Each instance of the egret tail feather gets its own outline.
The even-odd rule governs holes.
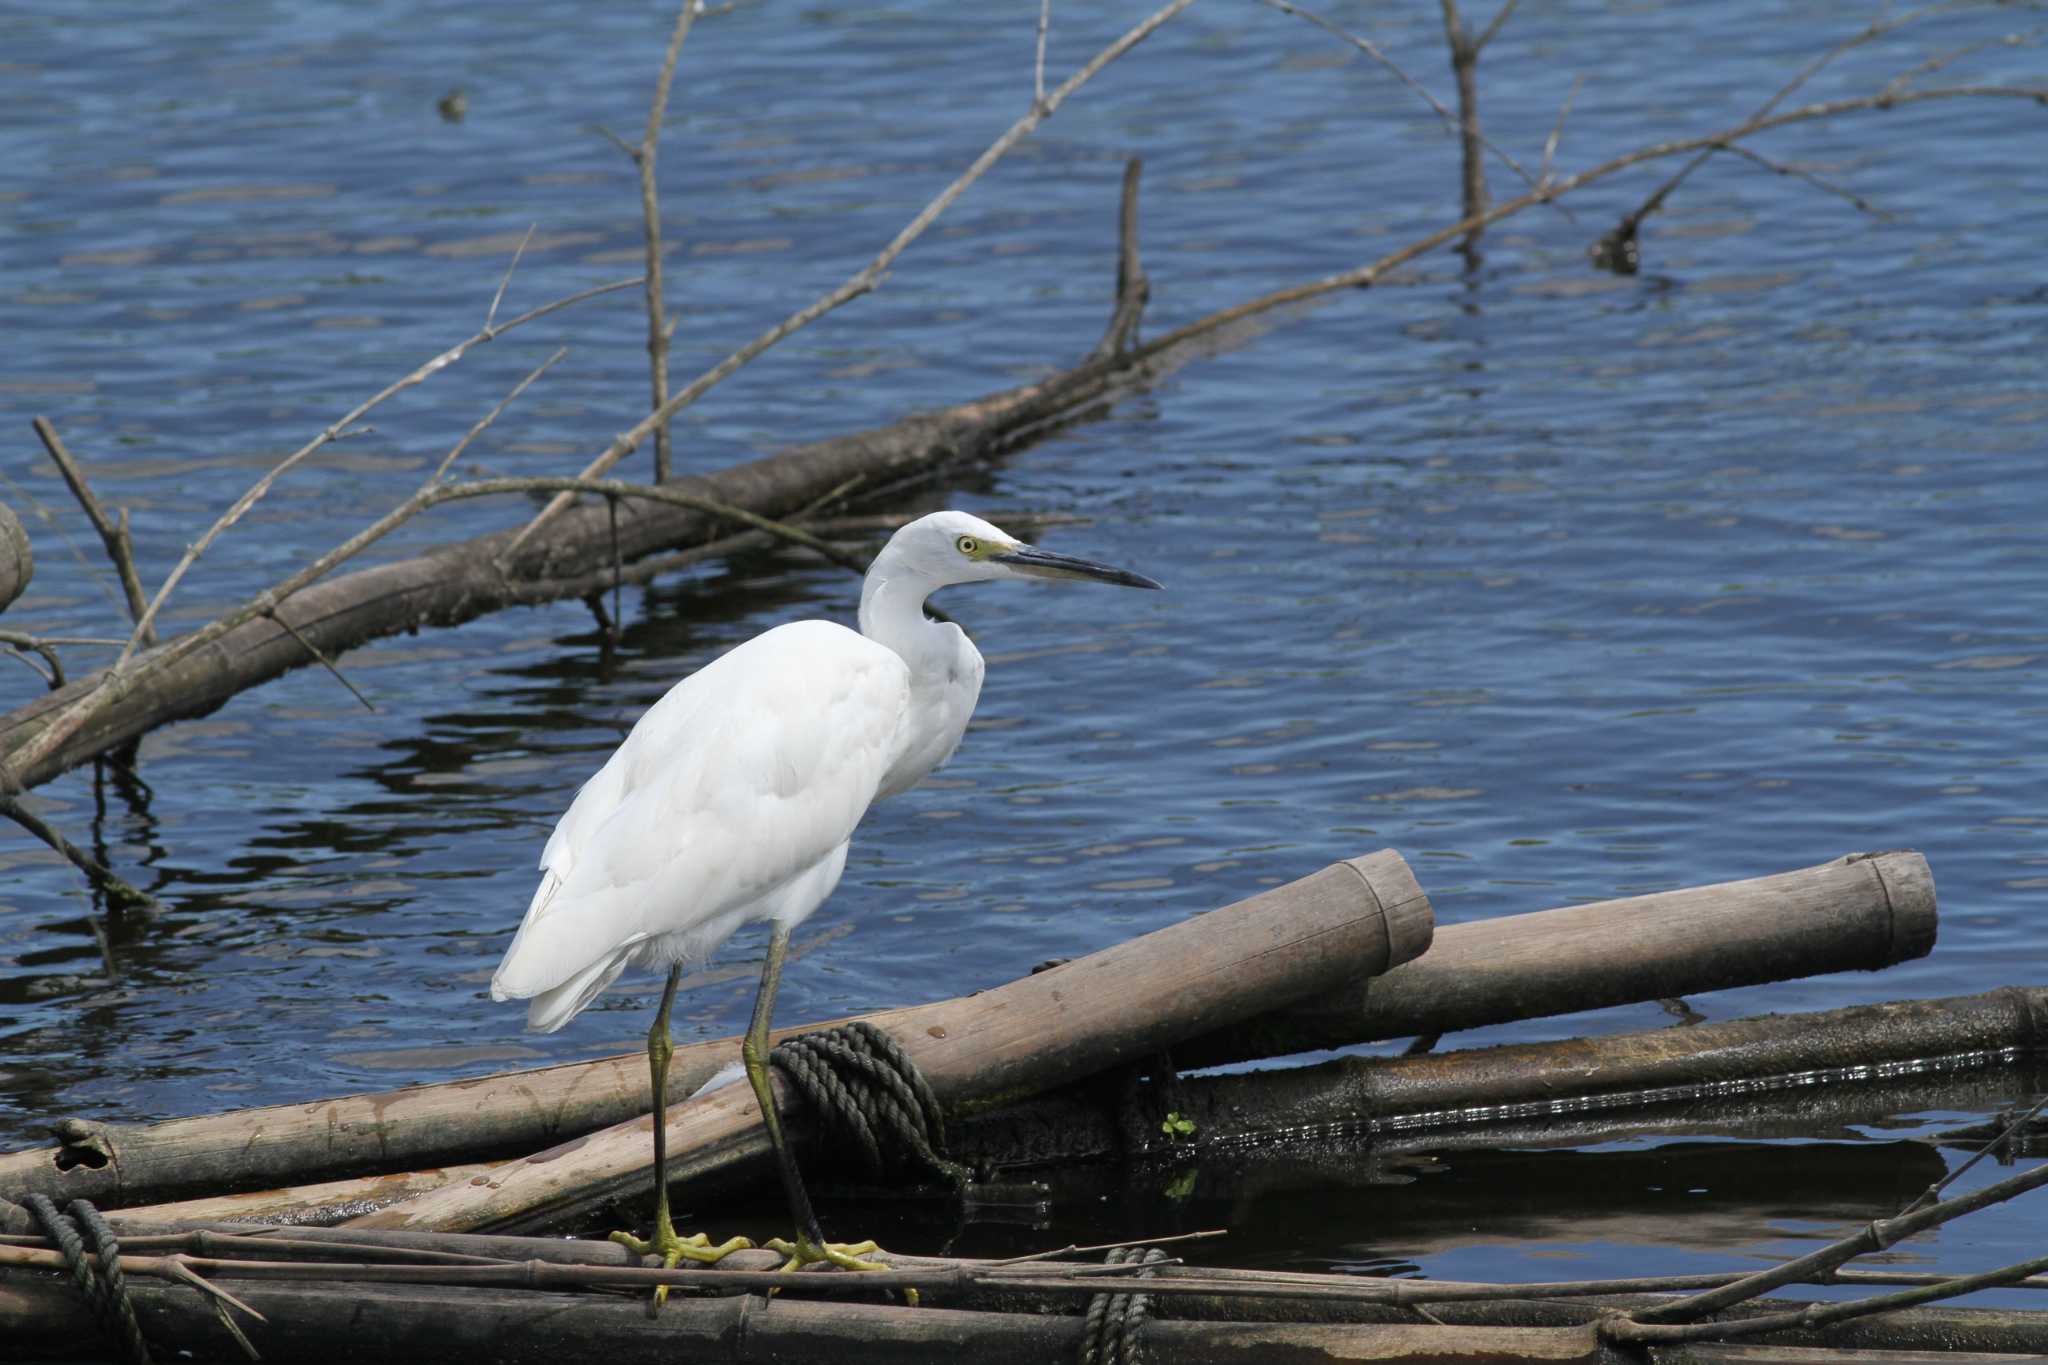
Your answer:
[[[530,1000],[527,1027],[532,1032],[550,1033],[558,1030],[584,1008],[621,973],[632,957],[631,950],[626,950],[600,960],[579,972],[560,985],[534,995]]]

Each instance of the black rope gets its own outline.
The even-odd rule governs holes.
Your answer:
[[[1141,1292],[1101,1293],[1091,1297],[1086,1313],[1080,1360],[1082,1365],[1143,1365],[1140,1331],[1151,1306],[1150,1296]],[[1111,1249],[1104,1262],[1109,1265],[1130,1264],[1149,1266],[1168,1260],[1166,1253],[1157,1247],[1142,1249],[1133,1247]],[[1151,1270],[1139,1270],[1134,1278],[1151,1278]]]
[[[931,1087],[911,1059],[887,1033],[863,1020],[786,1039],[771,1050],[770,1059],[846,1149],[855,1151],[868,1178],[880,1181],[894,1177],[933,1176],[957,1190],[969,1183],[968,1169],[946,1158],[943,1114]]]
[[[74,1280],[107,1335],[119,1341],[132,1365],[152,1365],[119,1262],[119,1243],[113,1231],[92,1204],[82,1198],[71,1201],[68,1219],[59,1213],[52,1200],[41,1194],[28,1194],[23,1200],[45,1235],[61,1252]],[[98,1274],[89,1260],[79,1229],[91,1240],[92,1252],[98,1259]]]

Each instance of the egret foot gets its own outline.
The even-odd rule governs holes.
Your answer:
[[[889,1268],[887,1264],[859,1259],[862,1255],[881,1250],[873,1240],[850,1244],[815,1241],[800,1235],[794,1242],[779,1238],[762,1243],[764,1247],[790,1258],[782,1268],[786,1273],[812,1264],[827,1263],[852,1271],[881,1271]]]
[[[610,1239],[640,1256],[655,1255],[661,1257],[663,1269],[673,1269],[684,1259],[699,1264],[714,1264],[733,1251],[751,1248],[754,1244],[747,1238],[736,1236],[717,1246],[711,1246],[708,1234],[700,1232],[687,1237],[677,1236],[664,1210],[657,1219],[653,1237],[643,1239],[624,1231],[611,1232]],[[658,1312],[665,1302],[670,1285],[656,1286],[652,1304],[652,1309]]]

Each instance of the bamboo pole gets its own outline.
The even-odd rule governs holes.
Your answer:
[[[285,1225],[326,1225],[365,1213],[454,1181],[467,1180],[486,1173],[502,1163],[488,1162],[433,1168],[240,1193],[211,1195],[145,1206],[148,1219],[162,1223],[258,1222]]]
[[[1332,865],[1307,878],[974,996],[879,1017],[877,1022],[900,1042],[950,1114],[994,1107],[1097,1072],[1361,973],[1375,974],[1424,950],[1433,924],[1428,901],[1400,856],[1389,850]],[[457,1230],[503,1228],[572,1215],[611,1198],[642,1193],[650,1184],[652,1118],[644,1116],[351,1221],[356,1226]],[[671,1108],[668,1129],[670,1178],[675,1184],[725,1170],[768,1150],[756,1101],[748,1086],[728,1086]],[[801,1105],[777,1080],[779,1103],[792,1129],[803,1129]]]
[[[357,1297],[373,1282],[384,1295],[459,1288],[475,1304],[478,1295],[516,1316],[531,1308],[534,1294],[642,1287],[657,1280],[712,1293],[780,1288],[789,1296],[839,1298],[916,1285],[927,1309],[957,1309],[981,1320],[975,1348],[1015,1346],[1014,1335],[993,1314],[1047,1315],[1071,1312],[1082,1300],[1109,1287],[1137,1287],[1128,1277],[1133,1270],[1061,1259],[1079,1248],[1002,1261],[890,1256],[890,1269],[862,1276],[788,1276],[773,1253],[741,1252],[714,1267],[663,1270],[609,1242],[378,1231],[237,1226],[169,1230],[117,1215],[131,1283],[154,1278],[198,1287],[230,1281],[239,1300],[282,1281],[315,1291],[341,1286]],[[1461,1283],[1168,1264],[1148,1268],[1143,1290],[1157,1301],[1156,1316],[1215,1323],[1224,1336],[1274,1323],[1404,1324],[1418,1315],[1466,1329],[1596,1329],[1615,1336],[1620,1312],[1644,1320],[1680,1301],[1672,1295],[1741,1281],[1743,1271],[1526,1284]],[[1981,1352],[2035,1351],[2048,1347],[2048,1314],[2002,1310],[1896,1307],[1857,1321],[1838,1316],[1849,1306],[1760,1301],[1728,1309],[1719,1320],[1735,1334],[1773,1323],[1772,1341],[1802,1349],[1965,1349]],[[1809,1282],[1860,1286],[1907,1285],[1951,1293],[1972,1278],[1926,1271],[1824,1269]],[[0,1298],[12,1268],[58,1268],[63,1259],[37,1235],[0,1237]],[[827,1310],[822,1316],[850,1334],[875,1324],[890,1339],[902,1317],[850,1319]],[[1387,1345],[1387,1332],[1324,1337],[1349,1359],[1361,1340]],[[1547,1341],[1543,1330],[1493,1343],[1516,1354]],[[50,1327],[51,1303],[46,1299],[24,1305],[31,1326]],[[25,1211],[0,1205],[0,1222],[19,1231],[33,1226]],[[404,1306],[377,1331],[419,1331]],[[1479,1340],[1455,1331],[1430,1337],[1440,1350]],[[597,1322],[598,1343],[609,1349],[620,1344]],[[69,1296],[60,1283],[42,1282],[51,1299]],[[1803,1308],[1828,1310],[1809,1322]],[[1253,1335],[1270,1346],[1288,1338]],[[2038,1275],[2023,1284],[2048,1288]]]
[[[776,1297],[671,1298],[665,1312],[651,1318],[638,1300],[603,1295],[385,1283],[372,1294],[349,1282],[276,1282],[218,1277],[215,1282],[265,1316],[244,1329],[267,1358],[309,1362],[439,1358],[487,1359],[502,1365],[545,1365],[600,1356],[610,1364],[798,1360],[950,1365],[967,1355],[985,1365],[1076,1359],[1086,1323],[1075,1313],[1010,1313]],[[1598,1343],[1591,1324],[1598,1316],[1656,1302],[1645,1295],[1574,1300],[1431,1301],[1431,1325],[1416,1324],[1414,1307],[1375,1306],[1308,1295],[1296,1300],[1306,1321],[1148,1317],[1139,1335],[1153,1357],[1202,1365],[1294,1359],[1391,1362],[1478,1359],[1597,1362],[1618,1365],[1642,1358]],[[2037,1313],[1957,1309],[1917,1309],[1780,1337],[1769,1347],[1688,1347],[1702,1358],[1744,1363],[1841,1361],[1898,1365],[1906,1359],[1954,1361],[2036,1358],[2048,1341]],[[45,1356],[103,1355],[93,1317],[66,1283],[48,1275],[0,1270],[0,1338]],[[205,1298],[187,1288],[131,1278],[130,1288],[145,1335],[162,1351],[200,1362],[242,1360]],[[1205,1301],[1176,1295],[1174,1312]],[[1782,1312],[1800,1305],[1774,1302],[1756,1308]]]
[[[1273,1015],[1173,1048],[1182,1065],[1245,1055],[1284,1055],[1336,1036],[1399,1037],[1505,1018],[1691,994],[1731,984],[1867,966],[1924,954],[1934,938],[1936,914],[1931,877],[1918,853],[1849,857],[1787,874],[1443,928],[1423,956],[1380,977],[1362,1006],[1352,985],[1324,994],[1315,1008],[1296,1015]],[[67,1118],[57,1125],[60,1146],[0,1155],[0,1190],[80,1197],[113,1207],[536,1150],[646,1113],[652,1104],[644,1056],[635,1054],[320,1101],[125,1127]],[[677,1047],[671,1073],[674,1093],[688,1094],[737,1055],[736,1037]],[[895,1013],[889,1026],[917,1030],[925,1006]],[[1496,952],[1527,968],[1533,984],[1499,966]]]
[[[1188,1152],[1265,1133],[1340,1128],[1372,1140],[1374,1152],[1501,1144],[1503,1127],[1522,1130],[1524,1143],[1610,1141],[1649,1128],[1666,1135],[1747,1128],[1777,1093],[1780,1115],[1810,1115],[1795,1131],[1814,1132],[1811,1114],[1824,1103],[1835,1116],[1817,1122],[1825,1132],[1866,1085],[1895,1080],[1861,1070],[1937,1063],[1950,1084],[1960,1068],[1990,1066],[2003,1051],[2048,1049],[2048,988],[2009,987],[1973,996],[1902,1001],[1799,1014],[1773,1015],[1597,1037],[1393,1057],[1345,1057],[1318,1065],[1184,1078],[1174,1086],[1170,1106],[1193,1127],[1194,1138],[1175,1140],[1158,1131],[1158,1113],[1168,1102],[1149,1094],[1139,1101],[1078,1085],[955,1126],[950,1136],[958,1159],[982,1166],[1058,1165],[1103,1157]],[[1698,1102],[1714,1085],[1745,1082],[1743,1096],[1703,1113]],[[1877,1103],[1880,1115],[1905,1107],[1894,1084]],[[1799,1078],[1839,1069],[1839,1084],[1799,1085]],[[1684,1105],[1682,1118],[1661,1122],[1654,1115]],[[2006,1071],[2005,1093],[2026,1088]],[[1130,1124],[1134,1109],[1148,1121]]]
[[[372,1297],[351,1286],[231,1281],[224,1285],[268,1319],[245,1329],[266,1358],[316,1362],[449,1357],[514,1365],[546,1365],[601,1356],[610,1365],[830,1360],[848,1365],[954,1365],[969,1353],[981,1365],[1031,1365],[1077,1358],[1086,1324],[1080,1315],[1029,1315],[756,1297],[673,1299],[657,1317],[636,1300],[588,1295],[382,1285]],[[1276,1359],[1396,1362],[1491,1357],[1547,1361],[1622,1361],[1596,1343],[1590,1329],[1375,1327],[1297,1323],[1187,1323],[1147,1320],[1141,1332],[1154,1357],[1203,1365],[1262,1365]],[[97,1343],[92,1315],[57,1280],[0,1273],[0,1336],[46,1352]],[[135,1280],[130,1287],[146,1337],[208,1361],[243,1358],[201,1296],[189,1290]]]
[[[1932,871],[1917,851],[1849,854],[1830,863],[1769,876],[1443,927],[1424,956],[1369,983],[1364,978],[1175,1049],[1175,1060],[1185,1066],[1211,1065],[1414,1035],[1432,1035],[1498,1023],[1846,970],[1873,970],[1928,954],[1936,939],[1937,909]]]

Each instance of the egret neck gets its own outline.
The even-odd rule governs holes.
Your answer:
[[[979,653],[957,625],[932,620],[923,609],[927,596],[946,582],[906,562],[894,541],[876,558],[865,576],[858,620],[863,636],[891,650],[904,661],[909,673],[911,696],[898,741],[898,750],[877,796],[887,796],[906,790],[949,759],[959,743],[977,701],[985,667]]]

